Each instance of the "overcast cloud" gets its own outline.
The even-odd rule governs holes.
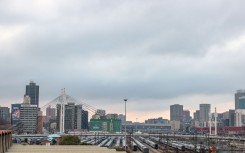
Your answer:
[[[217,106],[221,112],[234,107],[233,95],[236,90],[245,88],[245,73],[244,69],[245,61],[245,28],[244,11],[245,1],[229,1],[223,0],[211,1],[167,1],[157,0],[153,1],[131,0],[114,1],[104,0],[83,1],[61,0],[25,0],[21,1],[15,0],[2,0],[0,4],[0,78],[1,82],[0,89],[0,105],[8,106],[15,102],[21,102],[25,91],[25,86],[31,79],[40,86],[40,100],[43,105],[58,96],[61,88],[66,88],[68,94],[98,108],[105,109],[109,112],[123,113],[123,98],[129,98],[129,112],[131,119],[138,118],[144,119],[150,117],[169,117],[169,106],[174,103],[183,104],[185,109],[196,110],[200,103],[211,103],[213,107]],[[225,102],[229,107],[223,107]]]

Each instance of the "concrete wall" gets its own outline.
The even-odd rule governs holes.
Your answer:
[[[2,130],[4,131],[0,131],[0,153],[4,153],[7,152],[10,147],[11,147],[12,143],[12,132],[7,130]]]

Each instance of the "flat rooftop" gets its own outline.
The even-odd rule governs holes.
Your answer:
[[[54,145],[50,146],[34,145],[29,145],[13,144],[13,146],[6,152],[9,153],[82,153],[80,152],[85,153],[127,153],[124,151],[117,151],[114,149],[108,149],[104,147],[93,146],[83,145]]]

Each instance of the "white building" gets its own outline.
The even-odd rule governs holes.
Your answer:
[[[235,110],[235,126],[240,127],[245,125],[245,109],[239,109]]]

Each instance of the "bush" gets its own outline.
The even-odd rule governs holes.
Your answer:
[[[63,136],[61,139],[60,145],[80,145],[80,139],[76,136],[69,135],[67,136]]]

